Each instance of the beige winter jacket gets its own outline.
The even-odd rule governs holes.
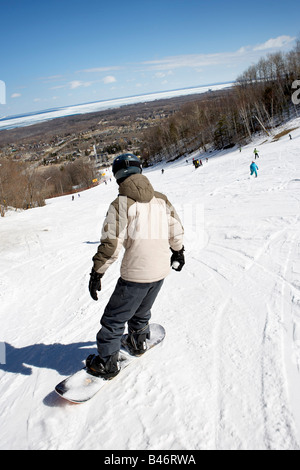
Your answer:
[[[136,174],[127,178],[119,187],[119,195],[110,205],[102,230],[101,243],[96,254],[93,258],[95,270],[99,273],[104,274],[110,265],[117,259],[123,246],[125,250],[121,266],[121,276],[124,280],[142,283],[154,282],[163,279],[168,275],[170,268],[170,247],[177,251],[181,250],[183,243],[183,227],[175,210],[165,195],[155,191],[147,178],[141,174]]]

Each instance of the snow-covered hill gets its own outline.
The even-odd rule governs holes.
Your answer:
[[[194,450],[199,449],[300,449],[300,239],[300,129],[293,132],[293,141],[286,135],[276,142],[262,136],[244,149],[211,154],[208,162],[196,170],[185,158],[164,166],[165,172],[161,172],[162,165],[145,171],[156,190],[166,193],[179,212],[185,226],[186,265],[181,273],[171,272],[153,308],[153,321],[163,324],[167,332],[164,343],[106,385],[94,399],[83,405],[71,405],[59,398],[52,390],[60,380],[80,368],[87,355],[94,350],[101,314],[113,290],[119,274],[120,261],[110,268],[103,279],[99,302],[93,302],[87,290],[92,257],[97,249],[102,224],[108,205],[117,196],[117,184],[112,182],[84,192],[73,201],[70,196],[50,200],[45,207],[17,213],[13,211],[0,220],[0,341],[5,342],[5,356],[2,343],[0,373],[0,449]],[[252,160],[254,145],[260,150],[258,179],[249,176],[249,166]],[[288,124],[290,128],[300,126],[300,119]]]

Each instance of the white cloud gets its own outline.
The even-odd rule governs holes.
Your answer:
[[[254,51],[258,51],[281,48],[289,44],[295,40],[296,39],[295,37],[285,36],[284,35],[276,38],[272,38],[267,41],[264,43],[253,48]]]
[[[190,67],[194,68],[197,67],[201,67],[215,65],[220,65],[220,63],[224,63],[232,57],[237,55],[237,53],[218,53],[214,54],[194,54],[168,57],[158,60],[150,61],[146,61],[142,63],[148,66],[152,69],[161,70],[170,70],[179,68]]]
[[[19,93],[14,93],[11,95],[11,99],[12,97],[13,99],[21,97],[21,94]]]
[[[174,73],[170,70],[167,72],[159,72],[155,73],[155,77],[158,78],[164,78],[169,75],[171,75]]]
[[[69,82],[70,89],[75,89],[81,87],[88,87],[92,85],[92,82],[85,82],[77,80],[76,80]]]
[[[78,73],[82,72],[87,73],[100,73],[112,71],[119,70],[123,68],[119,66],[111,66],[109,67],[99,67],[87,69],[81,70],[76,73]]]
[[[103,78],[103,82],[104,84],[108,84],[116,82],[116,78],[113,76],[107,76]]]
[[[278,38],[270,39],[263,44],[256,46],[242,46],[239,50],[231,52],[226,52],[210,54],[191,54],[167,57],[156,60],[142,62],[142,65],[146,66],[151,70],[159,70],[165,72],[157,72],[156,77],[162,78],[163,73],[170,73],[172,70],[180,68],[199,68],[211,66],[218,66],[222,65],[227,66],[231,66],[239,64],[242,60],[249,61],[249,60],[253,61],[258,60],[261,56],[260,51],[264,51],[278,49],[291,44],[295,39],[294,37],[286,36],[279,36]]]
[[[243,54],[250,50],[251,48],[248,46],[243,46],[236,52],[242,54]]]
[[[61,75],[52,75],[54,76],[40,77],[39,76],[38,80],[47,81],[52,81],[59,80],[63,79],[63,76]]]
[[[66,85],[57,85],[59,86],[54,86],[49,89],[53,90],[58,89],[65,88]]]

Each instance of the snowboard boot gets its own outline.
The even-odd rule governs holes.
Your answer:
[[[120,371],[119,360],[119,354],[118,352],[109,357],[107,361],[104,361],[101,357],[97,355],[97,356],[93,354],[88,356],[86,360],[86,367],[89,373],[96,376],[101,377],[108,380],[116,376]]]
[[[129,327],[128,330],[128,335],[126,339],[126,345],[130,353],[131,354],[135,356],[139,356],[145,353],[147,349],[147,341],[145,340],[150,339],[150,336],[149,327],[147,324],[145,327],[139,330],[133,330],[133,329]]]

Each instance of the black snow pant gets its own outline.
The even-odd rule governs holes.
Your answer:
[[[97,334],[97,347],[99,355],[103,360],[107,360],[112,355],[120,350],[121,344],[121,339],[124,332],[126,322],[128,322],[128,327],[134,330],[139,330],[145,328],[145,333],[148,333],[147,326],[151,317],[151,308],[159,292],[164,280],[150,283],[140,283],[125,281],[120,277],[114,291],[105,309],[102,317],[100,323],[102,327]]]

